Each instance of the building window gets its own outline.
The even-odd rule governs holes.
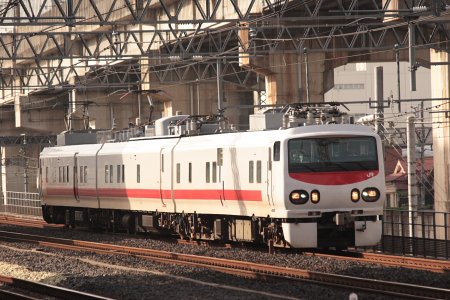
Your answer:
[[[364,84],[335,84],[334,89],[364,89]]]
[[[356,71],[366,71],[367,69],[367,63],[363,62],[358,62],[360,63],[356,63]]]

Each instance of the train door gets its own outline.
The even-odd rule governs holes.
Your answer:
[[[173,195],[173,150],[174,146],[168,146],[170,147],[163,148],[160,153],[160,190],[161,200],[163,204],[163,207],[167,207],[167,210],[172,210],[169,206],[173,205],[173,211],[176,211],[174,198]]]
[[[73,174],[72,179],[73,177],[73,190],[74,196],[77,202],[79,202],[80,201],[79,196],[79,192],[78,187],[79,189],[78,171],[78,156],[77,158],[78,153],[77,151],[74,155]]]
[[[161,203],[162,201],[163,207],[167,206],[165,204],[166,195],[165,194],[165,181],[166,181],[164,177],[165,173],[166,162],[165,161],[165,154],[164,152],[165,148],[162,148],[160,151],[159,155],[160,157],[160,169],[159,167],[160,173],[160,177],[159,184]]]
[[[274,205],[273,200],[273,193],[272,188],[273,184],[272,165],[272,150],[270,146],[268,149],[268,159],[266,160],[267,162],[267,182],[266,186],[267,192],[267,202],[268,200],[269,205],[273,206]]]
[[[224,201],[226,200],[225,195],[225,184],[224,179],[222,176],[223,156],[223,148],[217,148],[217,160],[216,167],[213,162],[213,183],[216,177],[218,184],[217,189],[222,192],[220,192],[220,196],[219,197],[221,201],[222,206],[224,206]],[[214,175],[214,172],[216,172],[216,175]]]

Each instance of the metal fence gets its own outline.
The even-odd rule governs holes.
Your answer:
[[[2,206],[2,212],[28,215],[41,216],[42,214],[41,203],[39,193],[14,192],[8,191],[3,193]]]
[[[416,256],[442,258],[450,258],[450,212],[393,210],[385,210],[384,215],[382,241],[373,249],[388,254],[395,254]]]
[[[384,211],[382,238],[380,242],[374,247],[366,247],[361,250],[368,250],[390,254],[442,258],[450,259],[450,212],[419,211],[395,210],[388,209]],[[41,216],[41,204],[38,193],[12,192],[4,192],[2,204],[2,211],[4,212],[37,216]]]

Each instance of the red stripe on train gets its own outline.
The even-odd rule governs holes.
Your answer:
[[[217,200],[222,199],[228,200],[255,201],[262,201],[262,192],[257,190],[227,190],[216,189],[212,190],[175,190],[174,195],[175,199]],[[160,190],[156,189],[122,189],[107,188],[98,190],[99,197],[122,198],[152,198],[157,199],[161,198]],[[73,188],[46,188],[47,195],[58,196],[56,195],[65,196],[73,196]],[[81,197],[96,197],[95,189],[78,188],[78,195]],[[172,195],[171,190],[163,190],[163,199],[171,199]]]
[[[325,185],[341,185],[352,184],[364,181],[372,178],[378,175],[380,171],[362,171],[340,172],[321,172],[299,173],[289,173],[290,177],[296,180],[303,182],[312,184]]]

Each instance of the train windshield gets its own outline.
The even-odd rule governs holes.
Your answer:
[[[289,158],[289,173],[327,172],[357,171],[378,170],[378,160],[376,142],[375,137],[334,137],[330,138],[317,138],[293,139],[288,142]]]

